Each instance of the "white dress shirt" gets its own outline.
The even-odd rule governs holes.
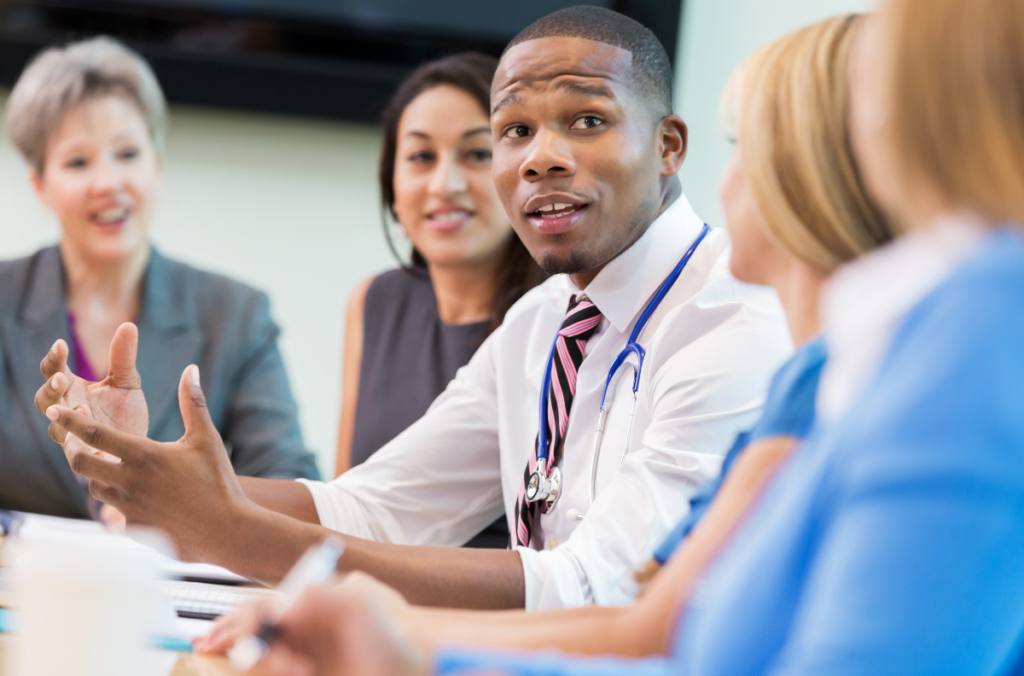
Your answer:
[[[635,244],[607,265],[584,291],[604,315],[597,332],[589,339],[579,373],[562,458],[563,492],[555,507],[535,525],[532,547],[517,547],[524,569],[527,610],[628,603],[636,594],[633,573],[688,509],[688,498],[700,484],[716,474],[735,434],[755,422],[771,375],[793,350],[781,307],[772,289],[742,284],[729,275],[729,239],[725,230],[710,231],[638,340],[646,350],[635,417],[624,462],[619,466],[629,425],[630,377],[618,378],[601,451],[595,502],[589,505],[590,468],[601,396],[608,369],[626,343],[630,330],[651,297],[704,226],[682,196],[661,215]],[[512,528],[517,493],[538,432],[540,390],[551,347],[572,295],[582,293],[566,275],[556,275],[524,296],[422,418],[363,463],[329,483],[303,481],[312,493],[322,525],[338,532],[387,543],[461,546],[504,511]],[[570,509],[586,515],[582,522],[570,517]]]
[[[906,235],[841,267],[826,286],[822,295],[821,308],[828,359],[823,370],[816,402],[817,415],[824,424],[839,419],[853,403],[877,372],[906,314],[947,277],[981,244],[988,230],[981,219],[968,214],[958,214],[942,218],[929,226]]]

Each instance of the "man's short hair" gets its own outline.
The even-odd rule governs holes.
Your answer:
[[[632,55],[632,70],[640,90],[662,109],[659,113],[666,115],[672,112],[673,78],[671,62],[662,44],[650,30],[638,22],[617,12],[596,6],[579,5],[557,11],[538,20],[521,31],[506,47],[503,54],[513,47],[524,42],[545,37],[573,37],[586,39],[610,45],[629,51]]]

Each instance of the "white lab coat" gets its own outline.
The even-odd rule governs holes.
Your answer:
[[[569,421],[562,461],[563,493],[553,511],[539,518],[531,548],[517,547],[524,567],[527,609],[543,609],[628,603],[637,591],[632,574],[688,509],[688,498],[700,484],[717,473],[735,434],[755,422],[771,375],[793,350],[782,311],[774,291],[737,282],[728,272],[729,238],[721,229],[709,233],[639,338],[647,353],[627,458],[619,467],[629,422],[629,377],[618,378],[600,457],[597,499],[589,505],[590,470],[600,399],[607,373],[648,300],[703,228],[685,197],[678,198],[633,246],[607,265],[584,291],[605,315],[598,330],[588,341]],[[555,276],[522,298],[421,419],[364,462],[330,483],[308,482],[322,524],[330,529],[381,542],[459,546],[504,512],[512,528],[517,493],[537,434],[540,390],[552,342],[563,319],[570,296],[580,292],[566,275]],[[571,509],[586,514],[583,522],[566,518]]]

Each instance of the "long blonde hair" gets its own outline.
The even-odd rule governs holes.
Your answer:
[[[882,129],[883,138],[890,144],[897,174],[908,190],[926,188],[952,209],[967,209],[995,222],[1011,221],[1024,226],[1024,3],[1020,0],[887,0],[881,14],[881,26],[886,116]]]
[[[741,160],[757,206],[771,236],[790,253],[820,273],[830,274],[836,267],[890,240],[894,234],[887,220],[869,198],[854,156],[850,125],[850,61],[859,15],[836,17],[791,33],[758,50],[738,68],[726,93],[725,105],[732,107]]]
[[[849,120],[850,56],[858,16],[847,16],[828,20],[786,35],[756,52],[736,70],[723,100],[723,109],[732,110],[741,157],[757,206],[771,236],[792,255],[819,272],[828,274],[841,264],[893,239],[891,225],[868,198],[853,153]],[[653,579],[661,566],[653,557],[634,574],[642,588]]]

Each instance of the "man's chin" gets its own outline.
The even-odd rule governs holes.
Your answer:
[[[595,268],[599,265],[583,252],[571,251],[561,255],[553,253],[543,255],[537,259],[538,264],[548,275],[565,274],[573,275],[583,273]]]

